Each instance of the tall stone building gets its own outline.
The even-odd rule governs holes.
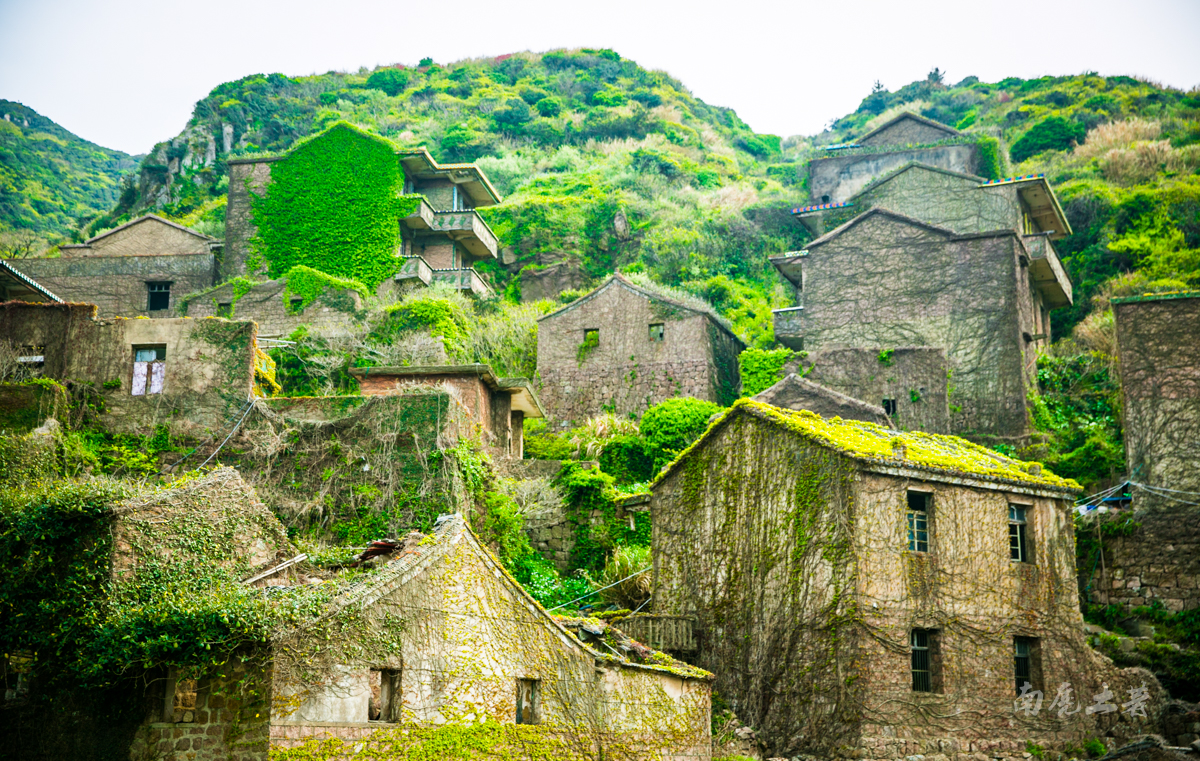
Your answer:
[[[830,759],[979,758],[1021,760],[1030,741],[1054,751],[1099,735],[1127,738],[1145,731],[1164,706],[1155,678],[1143,670],[1118,670],[1085,643],[1075,576],[1072,504],[1079,491],[1076,483],[956,437],[895,431],[867,422],[831,419],[741,399],[651,485],[655,591],[652,615],[672,624],[689,617],[694,621],[695,663],[715,673],[715,689],[757,733],[771,756],[809,755]],[[1115,708],[1144,686],[1149,703],[1141,716]],[[1074,690],[1065,714],[1051,706],[1062,684]],[[1080,710],[1107,692],[1112,711]],[[1028,695],[1028,712],[1013,700]]]
[[[944,428],[939,413],[915,410],[910,419],[923,421],[912,427],[1025,443],[1029,432],[1025,394],[1036,378],[1036,352],[1051,342],[1050,311],[1072,304],[1071,284],[1052,244],[1071,230],[1049,184],[1041,175],[992,180],[972,174],[978,168],[980,145],[948,128],[913,115],[902,115],[831,157],[815,159],[809,167],[813,201],[833,200],[794,210],[795,216],[819,236],[803,250],[770,259],[794,289],[797,306],[774,311],[775,336],[781,344],[811,352],[846,348],[877,355],[903,347],[942,350],[947,363],[948,424]],[[852,369],[866,366],[856,360],[840,371],[824,363],[844,387],[875,388],[868,378],[854,376]]]
[[[596,289],[572,303],[539,319],[538,347],[539,394],[549,416],[561,426],[580,422],[603,411],[638,416],[651,406],[671,397],[688,396],[727,405],[737,398],[740,382],[737,358],[745,345],[715,312],[700,304],[688,304],[616,273]]]
[[[212,286],[216,275],[216,264],[221,243],[212,237],[152,214],[147,214],[79,244],[60,246],[61,257],[22,260],[19,265],[23,272],[68,302],[96,304],[101,317],[176,317],[180,296]]]

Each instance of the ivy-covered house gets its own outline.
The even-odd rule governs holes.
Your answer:
[[[655,591],[653,616],[693,618],[697,665],[715,672],[715,688],[777,757],[804,752],[821,758],[898,759],[919,755],[965,761],[983,753],[989,758],[1020,760],[1029,741],[1053,750],[1097,736],[1128,737],[1153,727],[1163,696],[1149,672],[1117,669],[1085,643],[1075,576],[1073,502],[1080,491],[1076,483],[956,437],[891,430],[869,422],[831,419],[741,399],[651,484]],[[1148,699],[1142,716],[1132,712],[1131,691],[1146,687]],[[1100,703],[1114,705],[1111,711],[1080,710]]]
[[[180,297],[191,292],[211,287],[215,281],[221,242],[207,235],[152,214],[146,214],[79,244],[59,246],[61,257],[23,259],[19,264],[21,271],[67,301],[95,304],[101,317],[130,317],[145,316],[159,318],[177,316]]]
[[[736,399],[740,383],[737,357],[745,347],[723,318],[708,305],[688,295],[670,292],[649,281],[636,281],[617,272],[591,292],[538,320],[538,357],[539,393],[550,417],[563,427],[607,411],[620,415],[640,415],[651,406],[672,397],[688,396],[725,405]]]
[[[231,468],[155,491],[132,492],[109,482],[68,484],[26,493],[0,513],[0,547],[6,554],[0,589],[11,612],[0,626],[10,696],[1,706],[9,758],[125,758],[194,761],[335,758],[362,753],[380,757],[432,757],[468,747],[492,757],[539,759],[709,759],[711,675],[642,646],[599,620],[553,618],[521,588],[457,514],[443,515],[431,531],[373,543],[368,553],[308,555],[292,546],[281,524]],[[37,569],[39,584],[18,569]]]
[[[244,277],[256,280],[279,278],[300,264],[336,277],[353,280],[379,292],[441,282],[475,295],[490,294],[490,287],[472,265],[497,257],[497,238],[475,209],[498,203],[500,197],[481,170],[472,164],[438,164],[423,147],[407,149],[341,121],[279,155],[231,160],[222,280]]]

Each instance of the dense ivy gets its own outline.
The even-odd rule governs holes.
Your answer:
[[[785,364],[792,359],[795,353],[786,347],[771,350],[767,350],[751,347],[742,352],[738,358],[742,385],[742,395],[753,396],[773,385],[782,378],[782,372]]]
[[[641,419],[640,430],[648,451],[653,458],[655,473],[670,462],[704,432],[710,418],[723,410],[718,404],[689,397],[669,399],[649,408]]]

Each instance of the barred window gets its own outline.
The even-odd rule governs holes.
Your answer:
[[[936,630],[913,629],[910,634],[911,669],[912,677],[912,690],[916,692],[936,692],[935,687],[937,683],[936,674]]]
[[[1014,636],[1013,641],[1015,692],[1020,695],[1025,684],[1030,684],[1032,690],[1042,690],[1042,678],[1040,664],[1040,643],[1037,638],[1025,636]]]

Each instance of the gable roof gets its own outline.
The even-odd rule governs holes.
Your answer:
[[[730,323],[710,306],[706,309],[687,304],[634,283],[620,273],[614,273],[604,283],[578,299],[562,307],[539,318],[538,322],[563,314],[589,302],[615,284],[629,291],[651,300],[669,304],[674,307],[709,317],[719,327],[744,348],[746,344],[733,332]]]
[[[1083,491],[1074,480],[1060,477],[1042,469],[1040,463],[1024,463],[956,436],[891,430],[873,423],[835,418],[825,419],[813,412],[786,410],[748,399],[741,399],[710,424],[704,434],[658,474],[651,486],[655,487],[695,450],[706,443],[734,417],[747,416],[776,427],[781,431],[834,451],[874,471],[923,479],[956,482],[969,481],[973,484],[986,487],[1073,497]]]
[[[7,278],[13,281],[19,282],[22,286],[41,294],[56,303],[64,303],[62,299],[29,277],[25,275],[3,260],[0,260],[0,282]]]
[[[791,214],[798,215],[806,215],[855,205],[855,201],[908,171],[915,169],[937,173],[976,183],[989,184],[984,178],[977,176],[945,169],[913,160],[883,174],[873,180],[844,202],[815,205],[793,209]]]
[[[355,584],[328,605],[323,617],[327,617],[353,604],[370,605],[415,579],[420,573],[448,555],[455,547],[464,546],[477,555],[500,582],[511,591],[542,625],[554,631],[565,645],[579,650],[598,660],[613,663],[625,667],[671,674],[679,678],[712,681],[713,675],[707,671],[661,656],[662,663],[639,663],[598,651],[582,641],[560,621],[545,610],[504,567],[480,541],[460,514],[441,515],[428,537],[376,573]]]
[[[206,242],[216,242],[217,239],[177,223],[171,221],[154,214],[146,214],[89,239],[82,245],[87,246],[145,221],[155,221],[194,236]]]
[[[807,250],[822,245],[840,236],[857,225],[875,216],[883,216],[907,225],[924,229],[951,238],[956,237],[955,233],[950,229],[938,226],[880,207],[874,207],[864,213],[858,215],[808,244]]]
[[[860,143],[888,129],[903,120],[912,120],[946,133],[948,137],[961,136],[963,133],[947,125],[911,112],[903,112],[862,136],[855,141]]]
[[[886,421],[888,429],[893,427],[884,408],[871,404],[793,373],[750,398],[754,401],[760,402],[784,409],[788,409],[772,403],[780,394],[792,389],[798,389],[824,398],[836,404],[856,411],[860,414],[871,416],[873,422]]]

